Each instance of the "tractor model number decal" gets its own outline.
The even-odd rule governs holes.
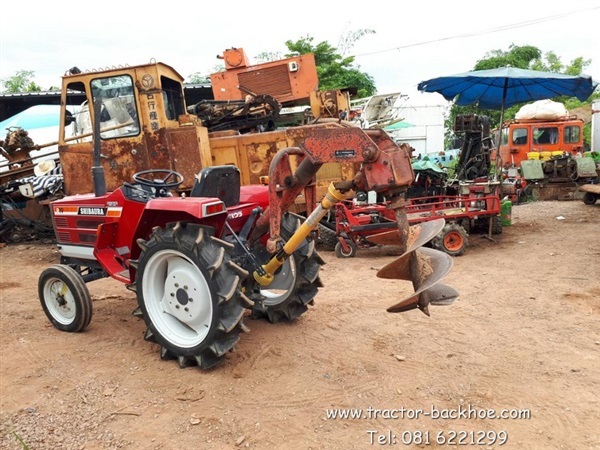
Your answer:
[[[335,158],[353,158],[357,155],[356,154],[355,150],[336,150],[334,153]]]
[[[79,207],[78,215],[93,216],[105,216],[106,214],[106,208],[100,207]]]
[[[241,211],[237,211],[235,212],[229,213],[227,217],[228,219],[229,220],[238,218],[243,216],[243,214]]]

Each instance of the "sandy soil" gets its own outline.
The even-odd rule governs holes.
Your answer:
[[[57,332],[46,319],[37,296],[37,277],[43,269],[59,259],[52,245],[31,243],[0,248],[1,270],[0,329],[0,449],[20,449],[19,437],[32,449],[233,449],[237,448],[328,449],[372,448],[384,445],[399,448],[446,447],[454,432],[468,444],[481,438],[479,448],[545,449],[600,449],[600,244],[600,207],[576,202],[539,202],[513,207],[514,224],[493,242],[473,234],[466,255],[454,259],[454,267],[445,281],[460,290],[461,300],[449,307],[431,307],[431,319],[417,311],[400,314],[387,314],[385,309],[412,290],[407,282],[376,279],[376,270],[393,259],[393,248],[362,250],[352,259],[337,259],[332,252],[323,252],[322,278],[325,285],[309,312],[289,325],[245,320],[250,329],[223,365],[207,373],[194,368],[180,369],[175,361],[160,361],[157,346],[143,341],[144,323],[130,315],[135,306],[134,295],[114,280],[101,280],[90,284],[95,310],[91,325],[83,334]],[[506,420],[472,417],[478,410],[529,410],[531,418]],[[327,419],[327,409],[363,409],[363,419]],[[434,418],[423,415],[433,409],[471,411],[467,418]],[[507,432],[508,441],[502,447],[489,439]]]

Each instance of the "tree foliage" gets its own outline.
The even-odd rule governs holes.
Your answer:
[[[16,72],[15,75],[1,80],[1,82],[4,88],[3,92],[8,93],[33,92],[39,92],[43,89],[33,81],[33,79],[35,72],[31,71],[22,70]]]
[[[551,51],[544,53],[536,47],[527,45],[523,46],[517,46],[513,44],[506,50],[493,50],[489,52],[481,59],[476,62],[473,70],[486,70],[509,66],[517,68],[575,75],[581,75],[592,60],[581,57],[577,57],[568,64],[564,64],[559,56]],[[492,127],[499,127],[501,111],[482,109],[475,106],[463,106],[453,105],[446,120],[447,144],[452,147],[451,141],[454,136],[452,132],[455,117],[459,114],[471,114],[488,115]],[[583,103],[574,97],[558,97],[552,100],[565,104],[567,110],[591,103],[595,99],[600,98],[600,93],[596,92]],[[518,104],[506,109],[504,113],[504,121],[513,119],[523,104]]]
[[[211,81],[209,76],[213,73],[221,72],[225,70],[225,67],[223,63],[219,63],[212,67],[212,70],[208,73],[194,72],[187,77],[185,83],[194,84],[210,84]]]
[[[280,60],[284,58],[281,52],[265,51],[266,52],[262,52],[255,56],[255,60],[257,64],[259,64],[272,61]]]
[[[310,53],[314,54],[318,77],[320,90],[341,89],[351,87],[357,88],[359,98],[370,96],[376,94],[375,80],[367,73],[360,71],[360,67],[353,66],[355,58],[351,56],[345,56],[325,40],[316,44],[312,36],[308,35],[295,41],[288,40],[285,44],[290,53],[284,56],[289,57]],[[360,30],[346,34],[341,40],[344,52],[349,51],[357,40],[367,34],[375,32],[371,30]]]

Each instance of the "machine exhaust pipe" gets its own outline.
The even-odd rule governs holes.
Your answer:
[[[107,190],[106,185],[104,168],[102,166],[100,161],[101,157],[100,148],[100,144],[101,140],[100,135],[100,122],[101,108],[102,104],[100,98],[96,97],[94,100],[94,114],[93,137],[94,141],[93,150],[93,159],[92,176],[94,188],[94,193],[96,197],[105,195]]]

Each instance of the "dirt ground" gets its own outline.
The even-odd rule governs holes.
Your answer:
[[[246,319],[251,332],[244,335],[224,364],[206,373],[194,368],[180,369],[175,361],[160,361],[157,346],[143,341],[144,323],[130,315],[136,304],[133,294],[114,280],[99,280],[89,285],[94,301],[94,317],[87,331],[77,334],[56,331],[45,317],[37,297],[37,278],[42,270],[59,259],[54,246],[31,243],[0,248],[1,270],[0,327],[0,449],[25,449],[19,438],[31,449],[234,449],[238,448],[325,449],[359,449],[386,446],[401,448],[445,447],[451,443],[490,449],[600,449],[600,244],[600,205],[586,206],[581,201],[532,203],[513,207],[513,224],[492,242],[477,235],[470,236],[470,246],[464,256],[454,258],[454,266],[445,281],[459,290],[462,298],[450,307],[431,307],[431,319],[417,311],[392,315],[384,310],[412,290],[408,282],[376,279],[376,270],[394,259],[392,247],[359,251],[355,259],[337,259],[332,252],[321,252],[327,263],[320,274],[325,284],[310,311],[291,324],[274,324]],[[327,418],[328,410],[362,409],[362,419]],[[496,419],[481,416],[482,410],[524,415],[529,411],[530,418]]]

